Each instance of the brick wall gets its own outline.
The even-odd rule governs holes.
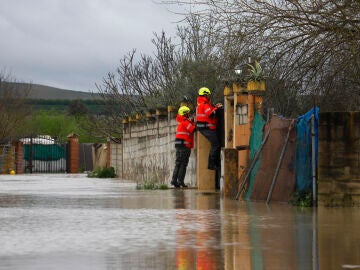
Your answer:
[[[319,153],[318,176],[318,197],[319,205],[336,206],[343,206],[360,205],[360,126],[360,112],[334,112],[330,113],[320,113],[319,118]]]

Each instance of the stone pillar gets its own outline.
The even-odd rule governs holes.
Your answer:
[[[239,186],[242,183],[239,183],[238,172],[238,151],[235,149],[230,148],[226,148],[223,150],[223,154],[224,158],[222,166],[224,173],[223,175],[224,179],[224,187],[223,193],[224,191],[224,196],[233,199],[236,197]]]
[[[224,181],[224,195],[227,197],[234,197],[237,193],[240,184],[239,181],[249,165],[250,151],[250,140],[254,118],[255,111],[262,113],[263,96],[265,92],[265,82],[260,82],[249,88],[250,84],[245,85],[242,83],[233,83],[232,86],[226,86],[224,90],[225,118],[225,140],[226,138],[224,153],[223,179]]]
[[[110,139],[107,139],[106,150],[107,151],[106,154],[106,168],[110,168],[111,151],[111,148]]]
[[[14,156],[15,149],[14,145],[11,144],[10,146],[8,145],[6,145],[0,149],[0,153],[2,156],[2,161],[0,165],[0,173],[5,174],[9,173],[13,170],[15,169],[15,154]]]
[[[215,191],[215,171],[211,170],[208,169],[208,159],[209,153],[211,146],[210,142],[206,139],[206,137],[199,132],[197,132],[197,137],[196,135],[197,140],[196,144],[197,150],[196,149],[197,157],[197,167],[196,165],[197,171],[197,184],[198,190],[203,191]]]
[[[69,145],[69,154],[68,152],[69,165],[68,172],[71,173],[78,173],[79,171],[79,139],[77,134],[72,133],[67,136]]]
[[[19,141],[14,141],[13,143],[12,141],[12,146],[15,147],[15,166],[16,174],[23,174],[24,172],[23,163],[22,165],[23,159],[23,152],[24,154],[23,142]]]

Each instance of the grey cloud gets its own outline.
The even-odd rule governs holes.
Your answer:
[[[4,37],[0,43],[0,68],[9,69],[19,81],[30,81],[34,83],[47,84],[51,86],[84,91],[95,88],[94,84],[100,81],[107,72],[115,70],[119,60],[126,53],[134,48],[142,52],[150,54],[153,50],[151,40],[154,32],[159,33],[163,29],[169,34],[174,34],[176,30],[175,22],[180,18],[169,12],[165,6],[157,4],[150,0],[136,0],[131,1],[123,0],[36,0],[0,0],[0,36]]]

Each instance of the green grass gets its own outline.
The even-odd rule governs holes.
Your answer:
[[[160,184],[156,182],[158,181],[153,180],[149,180],[142,183],[137,183],[136,188],[138,190],[167,190],[168,188],[167,184]]]

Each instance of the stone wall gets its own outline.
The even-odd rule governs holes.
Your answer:
[[[122,144],[115,143],[111,142],[113,143],[110,143],[110,166],[114,167],[116,173],[118,177],[123,178],[123,173],[122,167],[123,169],[122,162]]]
[[[320,113],[319,120],[319,153],[318,176],[318,197],[319,205],[333,206],[340,205],[360,205],[360,112],[336,112],[334,113]],[[123,139],[121,144],[111,143],[110,166],[114,167],[119,178],[141,182],[151,180],[170,185],[171,178],[175,160],[175,152],[174,143],[176,127],[175,115],[169,115],[162,118],[158,117],[141,123],[137,122],[131,122],[124,125]],[[191,186],[196,186],[196,144],[191,155],[185,180]]]
[[[166,116],[157,116],[147,120],[146,122],[131,122],[124,124],[124,130],[122,144],[111,143],[111,149],[110,166],[114,167],[118,177],[123,179],[134,180],[138,182],[153,181],[170,185],[173,170],[175,161],[175,150],[174,145],[176,126],[175,114],[170,114]],[[196,186],[196,156],[195,149],[193,149],[190,159],[185,179],[185,183],[190,184],[190,186]]]
[[[318,176],[318,197],[319,205],[334,206],[345,206],[360,205],[360,116],[360,112],[334,112],[330,113],[321,113],[319,116],[319,153]]]

